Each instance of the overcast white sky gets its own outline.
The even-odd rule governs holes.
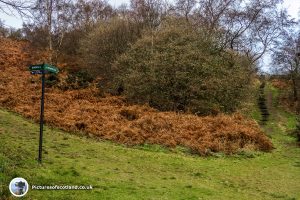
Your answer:
[[[291,16],[298,19],[298,14],[300,7],[300,0],[284,0],[284,6],[288,8],[288,11]]]

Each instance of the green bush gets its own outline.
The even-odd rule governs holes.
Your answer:
[[[190,112],[202,115],[211,114],[215,114],[219,112],[233,112],[246,96],[248,87],[251,80],[251,65],[245,56],[238,55],[236,52],[224,51],[218,50],[219,42],[211,35],[207,34],[201,30],[196,30],[189,25],[184,23],[173,22],[164,24],[156,32],[146,34],[132,46],[132,48],[120,57],[115,64],[116,74],[114,80],[116,89],[122,88],[128,100],[137,103],[148,103],[149,105],[164,111],[170,110]]]
[[[69,89],[78,89],[87,88],[89,85],[94,79],[86,70],[79,70],[81,71],[74,72],[70,72],[67,77],[66,82]]]
[[[136,41],[140,34],[140,31],[137,25],[129,20],[123,19],[114,18],[104,22],[99,22],[97,26],[81,41],[80,46],[80,53],[82,54],[86,69],[92,74],[96,76],[100,76],[103,82],[111,80],[112,75],[111,71],[111,66],[115,61],[118,56],[123,53],[129,48],[131,43]]]
[[[53,87],[57,85],[60,81],[60,80],[57,74],[50,74],[46,76],[45,79],[45,83],[46,87]]]

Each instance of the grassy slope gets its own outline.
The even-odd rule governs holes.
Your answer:
[[[44,162],[42,166],[36,163],[38,135],[39,126],[8,111],[0,110],[0,195],[9,195],[8,184],[13,177],[23,176],[30,184],[40,185],[93,185],[94,189],[85,191],[44,191],[30,190],[24,199],[168,199],[255,199],[300,199],[300,148],[296,148],[295,139],[284,133],[295,127],[294,115],[281,111],[277,112],[265,128],[268,133],[272,138],[276,148],[272,153],[252,153],[229,157],[219,154],[215,157],[204,158],[185,154],[178,152],[172,152],[159,147],[146,147],[138,149],[124,147],[107,142],[101,142],[45,127]],[[273,92],[269,87],[269,91]]]

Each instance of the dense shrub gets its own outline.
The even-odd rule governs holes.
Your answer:
[[[68,88],[73,89],[80,89],[87,88],[89,85],[94,79],[86,70],[80,70],[76,72],[70,72],[67,77],[66,82],[68,86]]]
[[[218,46],[219,42],[212,36],[201,30],[196,30],[184,23],[175,23],[164,24],[154,33],[145,34],[144,37],[137,41],[130,50],[120,57],[116,63],[115,68],[118,75],[115,77],[116,87],[123,88],[126,96],[130,101],[138,103],[147,103],[152,106],[161,110],[188,111],[199,114],[215,114],[220,111],[227,112],[231,112],[235,110],[243,98],[245,98],[250,79],[251,64],[245,57],[234,52],[229,51],[219,50]]]
[[[45,77],[45,81],[46,87],[52,87],[56,85],[60,82],[59,78],[57,74],[50,74]]]
[[[108,80],[112,77],[111,70],[111,64],[115,61],[116,57],[125,52],[128,48],[131,43],[135,41],[139,35],[139,29],[136,24],[128,20],[118,19],[110,19],[109,21],[101,22],[90,32],[86,38],[81,41],[80,53],[81,53],[83,57],[86,64],[86,68],[93,74],[102,77],[102,81]]]
[[[25,39],[31,42],[31,45],[36,48],[41,49],[48,47],[48,42],[47,37],[48,33],[46,27],[41,26],[37,26],[33,24],[24,24],[23,27],[23,32],[25,36]]]

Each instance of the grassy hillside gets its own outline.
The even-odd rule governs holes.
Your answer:
[[[214,157],[201,157],[184,153],[183,148],[171,151],[158,146],[142,146],[138,148],[129,148],[103,141],[98,141],[47,127],[45,129],[44,162],[41,166],[36,162],[38,143],[38,125],[5,110],[0,110],[0,194],[1,198],[9,197],[8,184],[13,177],[23,176],[31,185],[92,185],[94,190],[78,191],[46,191],[30,190],[24,199],[126,199],[219,199],[260,199],[264,200],[271,199],[279,199],[294,200],[300,198],[300,148],[296,147],[295,139],[284,133],[294,126],[292,115],[284,112],[279,112],[280,120],[273,118],[266,128],[274,143],[276,148],[272,153],[244,153],[234,156],[225,156],[217,153]]]

